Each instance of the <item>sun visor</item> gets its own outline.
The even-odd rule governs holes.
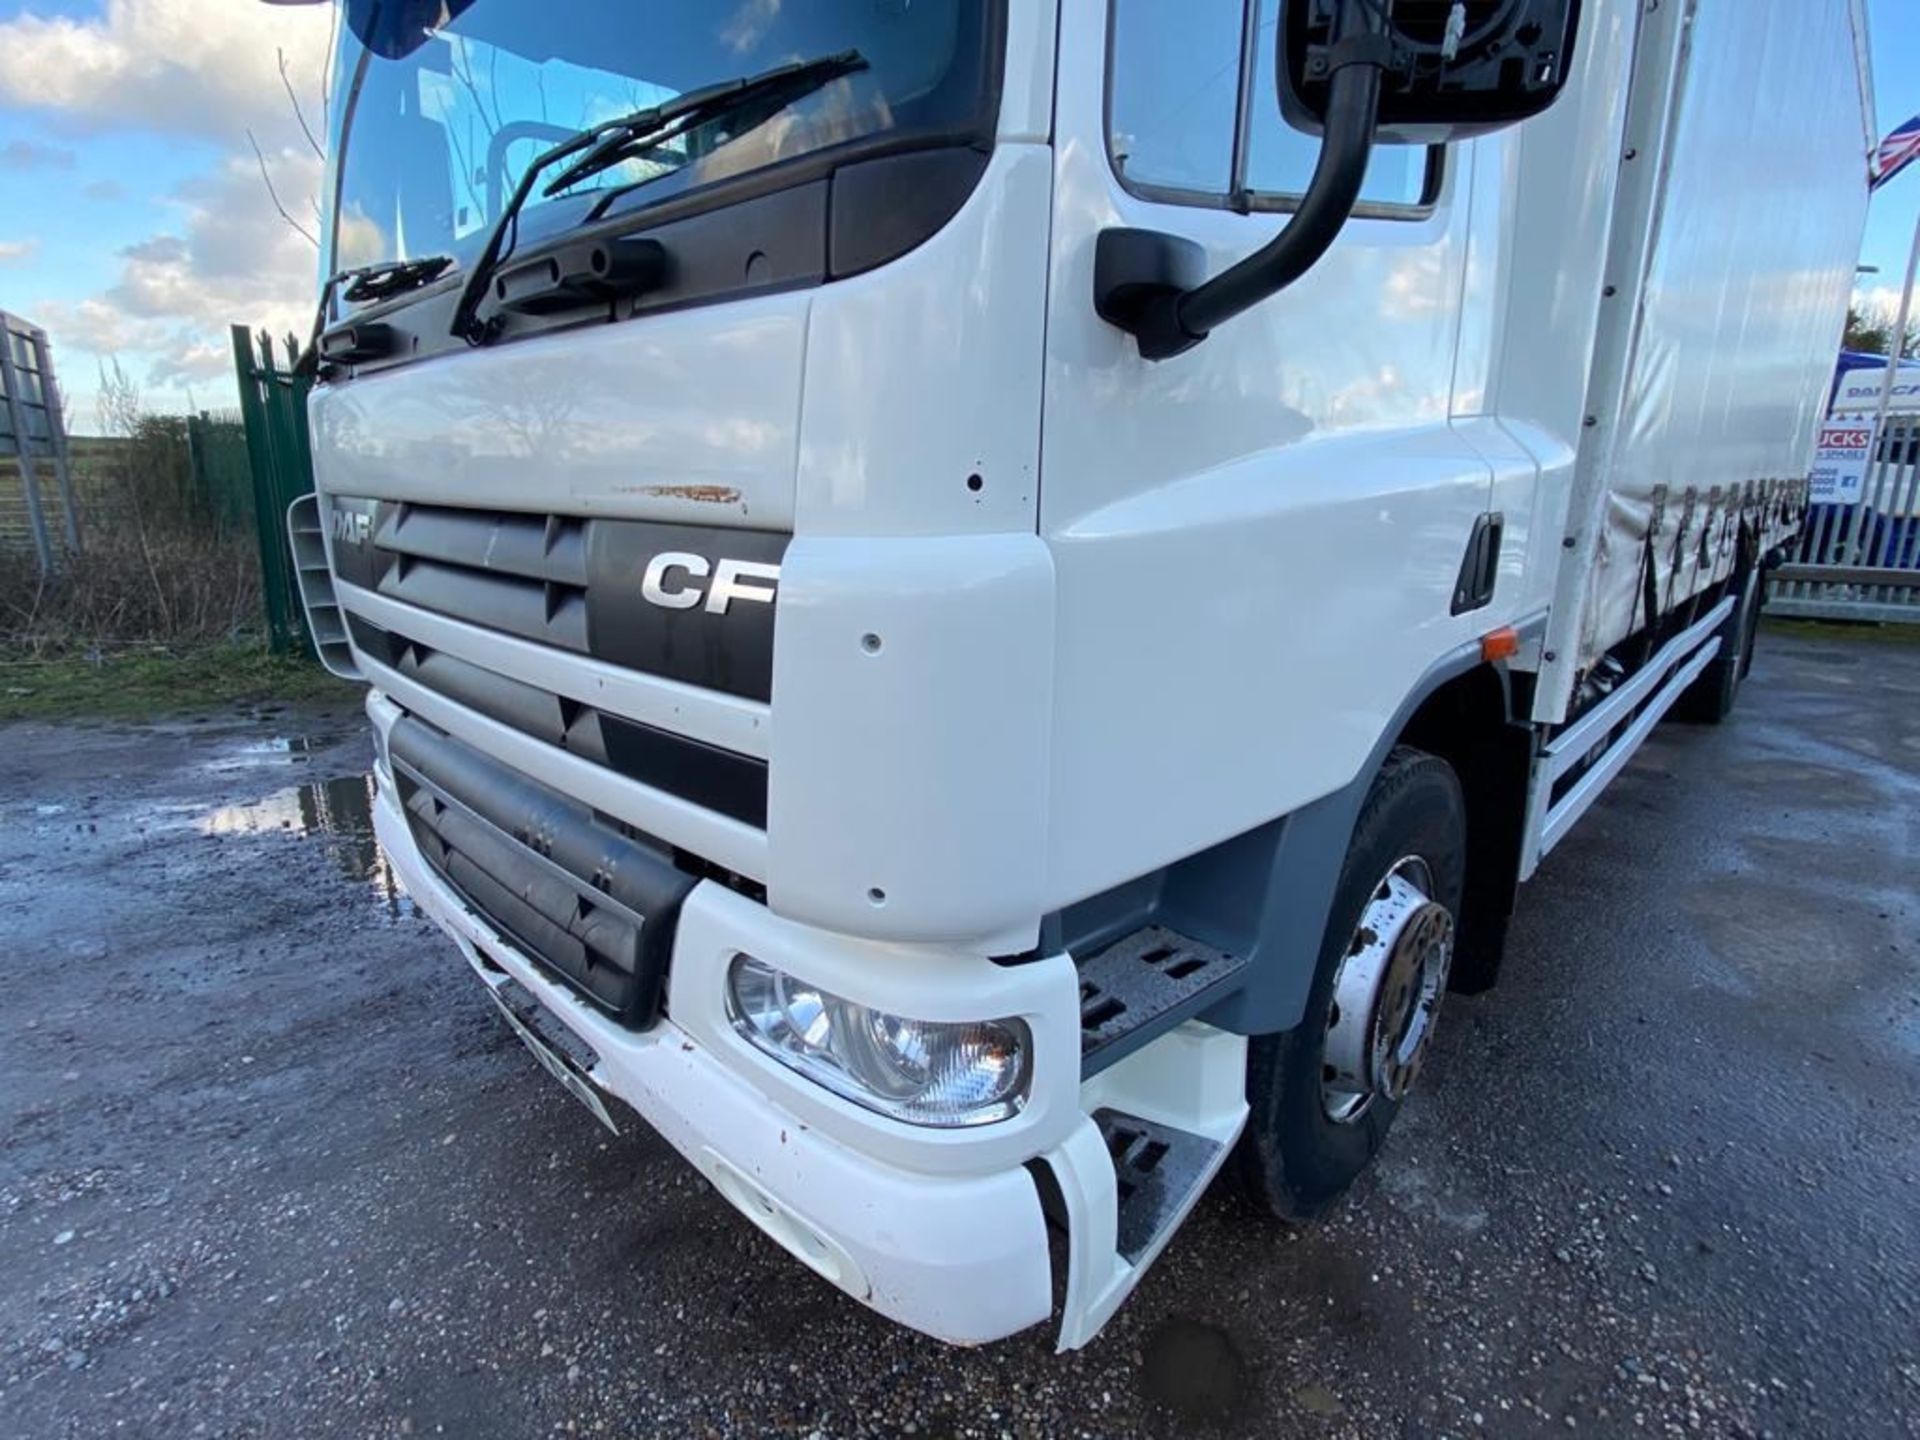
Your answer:
[[[367,50],[385,59],[400,59],[410,55],[432,38],[436,30],[450,23],[471,7],[475,0],[347,0],[346,21],[348,28]]]

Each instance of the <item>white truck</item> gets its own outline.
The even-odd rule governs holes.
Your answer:
[[[1747,669],[1766,564],[1795,533],[1865,217],[1870,115],[1861,0],[476,0],[344,0],[334,63],[323,285],[310,413],[318,491],[291,516],[317,642],[329,663],[371,685],[380,838],[415,902],[441,925],[545,1065],[610,1126],[643,1118],[797,1260],[896,1321],[957,1343],[989,1342],[1058,1315],[1063,1348],[1093,1337],[1228,1162],[1277,1217],[1303,1221],[1337,1200],[1381,1146],[1428,1050],[1445,991],[1491,984],[1517,889],[1668,710],[1723,717]]]

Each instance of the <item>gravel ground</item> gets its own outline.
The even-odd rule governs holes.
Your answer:
[[[534,1065],[446,943],[395,894],[366,828],[368,746],[356,711],[266,710],[159,727],[0,729],[0,1165],[0,1433],[8,1437],[529,1435],[1354,1436],[1637,1434],[1920,1436],[1920,646],[1770,634],[1739,715],[1719,731],[1667,726],[1527,890],[1501,988],[1449,1003],[1437,1053],[1380,1164],[1336,1218],[1304,1235],[1277,1230],[1220,1185],[1114,1323],[1084,1352],[1059,1358],[1041,1330],[977,1352],[956,1352],[892,1327],[786,1259],[646,1131],[613,1141]]]

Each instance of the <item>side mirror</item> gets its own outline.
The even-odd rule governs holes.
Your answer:
[[[1377,142],[1428,145],[1465,139],[1529,119],[1549,107],[1566,83],[1577,33],[1582,0],[1363,0],[1363,7],[1380,12],[1375,37],[1364,43],[1384,60],[1377,119]],[[1342,0],[1290,0],[1279,25],[1278,78],[1282,112],[1289,125],[1308,133],[1321,133],[1328,118],[1333,76],[1340,52]]]
[[[1355,209],[1375,143],[1436,144],[1516,124],[1548,108],[1566,83],[1582,0],[1287,0],[1279,28],[1277,66],[1282,112],[1289,124],[1324,138],[1310,186],[1286,227],[1268,244],[1213,278],[1199,282],[1203,256],[1194,242],[1156,232],[1115,227],[1098,236],[1095,261],[1095,308],[1100,317],[1135,336],[1143,359],[1168,359],[1200,343],[1220,324],[1289,286],[1323,257]]]

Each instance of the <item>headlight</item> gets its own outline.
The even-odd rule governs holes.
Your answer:
[[[1016,1018],[954,1023],[921,1022],[856,1004],[741,954],[734,959],[728,976],[728,1012],[734,1028],[754,1046],[839,1095],[882,1114],[917,1125],[951,1128],[988,1124],[1017,1114],[1024,1104],[1029,1084],[1030,1032],[1025,1022]]]

